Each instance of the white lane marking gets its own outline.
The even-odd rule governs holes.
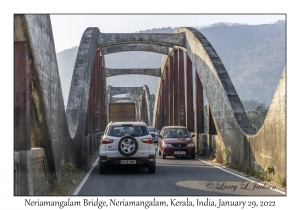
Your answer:
[[[253,182],[251,183],[256,183],[261,186],[265,186],[264,185],[256,181],[240,175],[233,172],[227,170],[215,165],[203,160],[196,157],[195,159],[199,160],[200,161],[204,162],[208,164],[224,171],[231,174],[244,179]],[[285,195],[287,194],[283,191],[276,189],[270,189],[272,190]]]
[[[89,177],[91,173],[97,164],[99,159],[99,158],[98,156],[95,162],[94,162],[88,172],[85,176],[84,178],[76,189],[73,193],[72,195],[77,195],[81,189],[82,187],[85,183]]]

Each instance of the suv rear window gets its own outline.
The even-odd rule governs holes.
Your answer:
[[[139,136],[144,136],[149,135],[148,128],[147,130],[146,126],[129,126],[125,125],[123,126],[110,126],[107,135],[109,136],[120,137],[125,135],[125,133],[129,133],[132,136],[138,137]]]

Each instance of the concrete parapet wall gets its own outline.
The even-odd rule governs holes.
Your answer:
[[[44,148],[32,148],[31,150],[25,151],[15,151],[14,154],[14,195],[45,195],[49,192],[51,184],[50,174],[45,151]]]
[[[203,156],[209,156],[211,154],[212,150],[213,149],[210,141],[211,139],[208,134],[199,134],[198,143],[197,141],[197,145],[198,151],[197,149],[196,153]]]
[[[268,167],[274,169],[273,177],[275,182],[282,183],[286,178],[286,112],[286,67],[283,72],[277,88],[264,123],[258,133],[252,136],[245,135],[243,139],[243,144],[240,144],[240,148],[249,162],[243,166],[248,166],[257,171],[265,173]],[[203,156],[215,158],[218,163],[226,163],[230,158],[231,153],[228,152],[228,145],[225,145],[219,130],[218,131],[218,135],[214,135],[200,134],[198,143],[199,147],[198,153]],[[232,160],[231,164],[236,165],[242,165],[233,159]],[[233,138],[233,142],[239,140]]]
[[[100,144],[100,142],[101,138],[96,137],[101,134],[99,133],[93,133],[86,136],[84,138],[84,164],[88,164],[89,163],[89,159],[95,152],[99,150]]]
[[[248,137],[250,145],[252,152],[251,162],[251,167],[252,167],[258,170],[265,170],[268,166],[274,168],[274,178],[279,181],[286,178],[286,124],[286,67],[283,72],[269,109],[263,125],[256,135]]]
[[[200,134],[199,135],[198,148],[197,153],[202,156],[214,158],[216,158],[218,163],[225,163],[226,161],[226,148],[223,142],[219,137],[218,135]]]
[[[89,136],[85,136],[84,139],[84,162],[83,160],[84,164],[88,164],[89,151],[90,145],[89,147],[90,141],[90,140]]]
[[[32,164],[32,151],[30,150],[25,150],[23,151],[15,151],[14,154],[14,195],[24,195],[22,196],[34,195],[33,192],[32,172],[31,168]]]
[[[49,192],[50,188],[50,175],[46,156],[44,148],[33,148],[31,149],[32,153],[32,176],[33,190],[33,194],[36,195],[45,195]]]
[[[20,178],[21,180],[20,171],[20,153],[18,152],[14,152],[14,195],[21,195],[20,184]]]

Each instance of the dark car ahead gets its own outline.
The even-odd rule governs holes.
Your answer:
[[[163,155],[163,159],[165,159],[167,155],[168,156],[190,156],[193,160],[195,157],[195,146],[192,137],[195,135],[191,135],[189,131],[185,127],[181,126],[166,126],[164,127],[163,127],[158,138],[158,152],[159,156]]]

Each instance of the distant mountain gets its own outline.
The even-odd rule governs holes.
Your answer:
[[[211,43],[220,57],[235,87],[237,92],[242,100],[256,100],[262,103],[269,105],[272,99],[284,68],[286,64],[286,38],[285,21],[280,21],[274,24],[254,25],[244,25],[228,26],[223,24],[208,28],[199,29],[207,38]]]
[[[273,24],[255,25],[244,25],[225,23],[219,23],[211,25],[207,27],[196,27],[211,43],[220,57],[242,101],[247,100],[254,100],[269,105],[273,97],[283,69],[286,64],[286,36],[285,21],[279,21]],[[124,52],[120,53],[110,54],[105,56],[105,65],[109,68],[156,68],[160,67],[162,56],[161,54],[146,52]],[[73,48],[57,53],[58,64],[62,85],[65,104],[67,104],[67,99],[78,47]],[[145,84],[149,86],[151,95],[156,93],[157,77],[138,75],[125,75],[107,78],[107,84],[114,86],[119,86],[123,87],[128,86],[141,86]],[[140,33],[173,33],[174,28],[169,27],[165,28],[157,28],[138,32]]]

